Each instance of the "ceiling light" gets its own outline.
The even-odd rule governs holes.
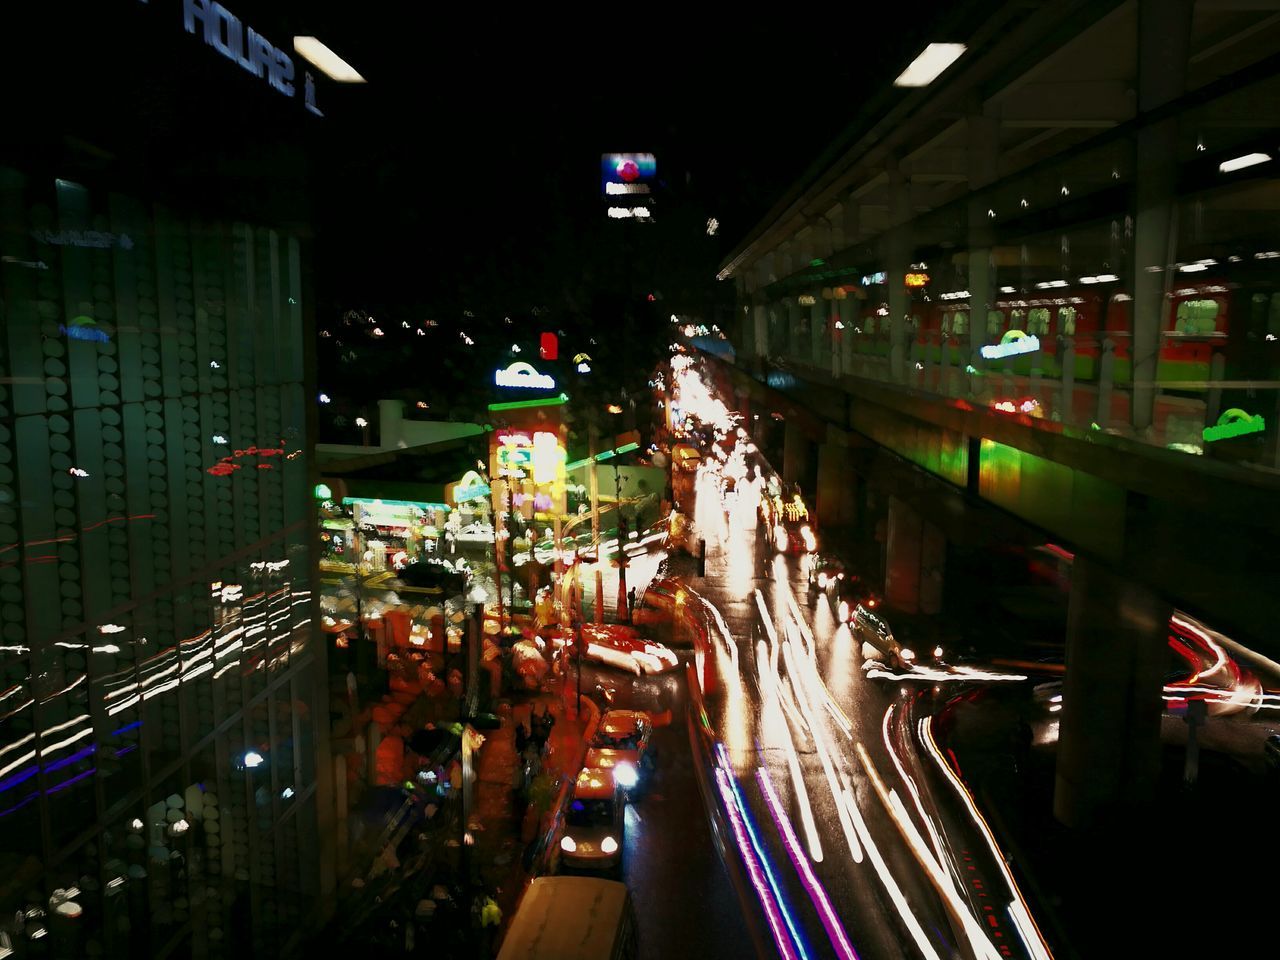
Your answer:
[[[931,43],[915,59],[894,81],[894,85],[900,87],[924,87],[930,83],[966,51],[966,45],[959,43]]]
[[[1004,286],[1000,287],[1000,293],[1010,294],[1015,292],[1015,288],[1012,286]]]
[[[1248,154],[1220,163],[1219,168],[1220,172],[1227,173],[1264,163],[1271,159],[1270,155],[1258,152]]]
[[[1182,265],[1179,269],[1183,272],[1201,272],[1207,270],[1208,266],[1203,263],[1191,263]]]
[[[332,80],[345,83],[366,83],[365,79],[343,59],[316,38],[309,36],[294,36],[294,50]]]

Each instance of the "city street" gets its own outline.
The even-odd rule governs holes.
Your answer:
[[[708,544],[705,578],[692,583],[722,613],[727,633],[714,638],[717,691],[705,697],[713,729],[724,746],[722,771],[735,777],[728,790],[745,814],[743,819],[780,922],[776,926],[779,952],[784,956],[899,957],[909,942],[922,957],[1044,956],[1044,948],[1018,897],[940,756],[928,756],[928,717],[971,677],[868,679],[861,667],[863,657],[848,628],[837,624],[826,599],[808,600],[806,558],[777,555],[751,523],[729,523],[711,474],[703,473],[697,489],[696,528]]]

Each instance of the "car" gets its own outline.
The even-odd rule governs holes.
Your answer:
[[[691,444],[679,443],[672,448],[672,460],[677,470],[685,472],[696,472],[703,458],[701,452]]]
[[[878,615],[868,603],[857,603],[854,608],[850,626],[855,638],[861,642],[864,661],[882,661],[897,669],[910,671],[925,659],[914,648],[899,641],[883,618]],[[941,646],[935,645],[930,652],[932,661],[941,661],[944,652]]]
[[[671,649],[662,644],[643,638],[634,627],[623,624],[602,624],[584,623],[579,628],[584,646],[582,653],[584,659],[630,672],[636,676],[656,674],[676,669],[679,665],[679,658]],[[564,656],[573,657],[577,654],[575,632],[564,628],[547,628],[542,633],[544,640],[549,640],[554,648],[562,651]]]
[[[590,766],[582,768],[575,781],[564,817],[563,834],[560,841],[561,858],[563,865],[572,869],[616,874],[621,872],[625,817],[625,798],[612,770]]]
[[[843,572],[826,582],[824,592],[839,623],[851,624],[859,605],[872,612],[879,610],[882,605],[882,598],[863,580],[858,575],[848,572]]]
[[[587,751],[585,761],[587,766],[612,769],[618,782],[624,790],[631,791],[647,780],[652,773],[655,762],[655,753],[650,747],[653,724],[648,714],[642,711],[617,709],[605,711],[602,715]]]
[[[814,596],[818,592],[826,590],[829,581],[848,576],[848,566],[838,557],[829,553],[816,552],[810,556],[807,573],[808,589]]]

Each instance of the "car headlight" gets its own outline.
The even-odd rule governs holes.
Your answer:
[[[841,600],[838,609],[838,617],[840,621],[845,622],[849,620],[849,606],[847,601]]]
[[[615,767],[614,773],[615,781],[625,789],[631,789],[636,785],[638,778],[636,768],[630,763],[624,762]]]
[[[818,574],[817,581],[818,590],[825,589],[828,581],[827,574],[824,572]]]
[[[775,527],[774,536],[776,549],[780,552],[786,552],[788,541],[788,536],[786,528],[780,524]]]
[[[943,650],[941,646],[936,646],[933,651],[933,655],[935,659],[941,659],[943,655]]]
[[[900,648],[899,657],[905,661],[913,661],[915,658],[915,654],[913,650],[906,647]]]
[[[616,839],[611,836],[607,836],[602,842],[601,847],[601,851],[606,854],[611,854],[617,851],[618,845]]]
[[[571,853],[576,851],[577,844],[573,838],[567,835],[562,838],[560,845],[563,851]]]

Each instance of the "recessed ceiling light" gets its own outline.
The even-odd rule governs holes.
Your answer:
[[[333,51],[315,37],[307,36],[294,36],[294,50],[332,80],[344,83],[366,83],[365,79],[349,64]]]
[[[966,45],[961,43],[930,43],[894,81],[894,85],[900,87],[924,87],[930,83],[966,51]]]

